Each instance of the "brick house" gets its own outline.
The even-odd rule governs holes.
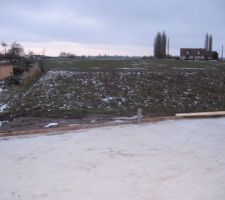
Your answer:
[[[0,80],[2,80],[13,75],[13,66],[10,64],[6,62],[0,62]]]
[[[218,53],[215,51],[210,51],[212,52],[205,50],[207,49],[201,48],[181,48],[180,51],[180,58],[183,60],[217,60],[218,58]]]

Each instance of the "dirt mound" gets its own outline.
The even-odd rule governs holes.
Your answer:
[[[22,116],[63,117],[81,118],[90,114],[104,114],[127,115],[136,113],[137,108],[143,108],[145,114],[153,116],[156,115],[172,115],[178,112],[192,112],[209,111],[224,110],[225,106],[225,72],[221,71],[217,71],[201,70],[201,71],[192,69],[187,71],[175,70],[156,72],[142,71],[144,72],[78,72],[61,70],[57,71],[49,71],[37,82],[25,92],[12,98],[9,104],[11,108],[10,111],[13,115]]]

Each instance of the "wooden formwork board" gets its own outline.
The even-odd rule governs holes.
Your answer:
[[[215,112],[204,112],[188,113],[178,113],[177,112],[176,117],[208,117],[225,116],[225,111],[217,111]]]

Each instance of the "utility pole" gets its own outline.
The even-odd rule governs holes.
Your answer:
[[[142,119],[143,117],[142,113],[142,109],[140,108],[138,108],[137,113],[137,123],[140,124],[141,124]]]
[[[221,56],[221,60],[223,60],[223,43],[222,45],[222,49]]]
[[[46,50],[46,49],[44,47],[42,54],[44,57]]]
[[[167,46],[167,55],[169,56],[170,41],[168,37]]]

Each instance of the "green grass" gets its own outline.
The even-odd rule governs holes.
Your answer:
[[[81,72],[96,71],[152,71],[178,70],[193,69],[202,69],[206,70],[210,69],[219,70],[225,70],[225,61],[192,61],[172,60],[168,60],[146,59],[139,59],[117,60],[77,60],[73,59],[55,60],[47,60],[43,61],[43,66],[46,71],[54,69],[71,69],[76,70]]]

